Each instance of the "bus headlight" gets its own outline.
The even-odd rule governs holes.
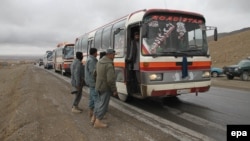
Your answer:
[[[210,76],[210,72],[208,71],[204,71],[202,75],[202,78],[209,78]]]
[[[149,77],[150,81],[162,81],[163,79],[163,74],[161,73],[153,73],[155,74],[150,74]]]

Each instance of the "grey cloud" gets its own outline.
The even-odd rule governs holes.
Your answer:
[[[67,41],[70,42],[74,42],[75,38],[98,27],[135,11],[147,8],[162,8],[166,7],[172,9],[196,11],[202,13],[207,19],[207,23],[210,25],[218,26],[220,31],[234,30],[235,28],[239,28],[243,26],[249,25],[247,17],[250,17],[248,6],[250,2],[247,0],[241,0],[237,1],[233,0],[205,0],[201,2],[200,0],[191,0],[187,2],[179,0],[174,1],[166,0],[157,1],[153,0],[107,0],[109,1],[101,0],[21,0],[1,0],[0,11],[0,48],[2,44],[21,44],[23,45],[40,47],[47,46],[53,46],[59,42]],[[232,18],[237,17],[241,19],[240,23],[233,23],[227,24],[231,21],[238,22]],[[245,22],[242,16],[246,17]]]
[[[239,1],[231,0],[211,0],[207,2],[208,6],[208,10],[209,9],[212,11],[218,12],[219,11],[226,13],[241,13],[245,14],[243,13],[248,13],[250,12],[249,9],[250,1],[248,0],[237,0]]]

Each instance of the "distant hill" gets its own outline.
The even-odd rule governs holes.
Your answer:
[[[210,52],[210,54],[212,58],[212,66],[219,67],[223,68],[221,67],[228,65],[232,65],[237,63],[241,60],[250,56],[250,28],[246,28],[242,29],[234,31],[227,33],[219,33],[218,36],[218,41],[212,41],[213,37],[208,37],[208,41]]]

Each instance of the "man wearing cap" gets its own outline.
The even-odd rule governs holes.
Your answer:
[[[109,100],[110,102],[110,96],[112,95],[116,96],[117,94],[116,80],[115,71],[113,63],[113,60],[115,56],[115,50],[111,49],[107,49],[106,54],[104,57],[97,62],[96,71],[97,74],[96,79],[96,84],[95,86],[98,93],[98,95],[94,111],[94,115],[96,116],[96,119],[94,123],[94,127],[97,128],[103,128],[107,127],[107,124],[105,124],[101,121],[108,110]]]

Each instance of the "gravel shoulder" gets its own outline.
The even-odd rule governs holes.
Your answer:
[[[70,93],[70,85],[66,82],[31,64],[15,64],[7,66],[0,67],[0,117],[0,141],[46,141],[67,141],[71,140],[82,141],[109,141],[113,140],[121,141],[138,140],[161,141],[177,141],[178,139],[133,118],[110,106],[106,121],[110,126],[106,129],[96,129],[91,126],[88,114],[87,102],[88,97],[85,93],[80,105],[84,110],[84,112],[80,114],[75,114],[71,113],[71,105],[74,97]]]

